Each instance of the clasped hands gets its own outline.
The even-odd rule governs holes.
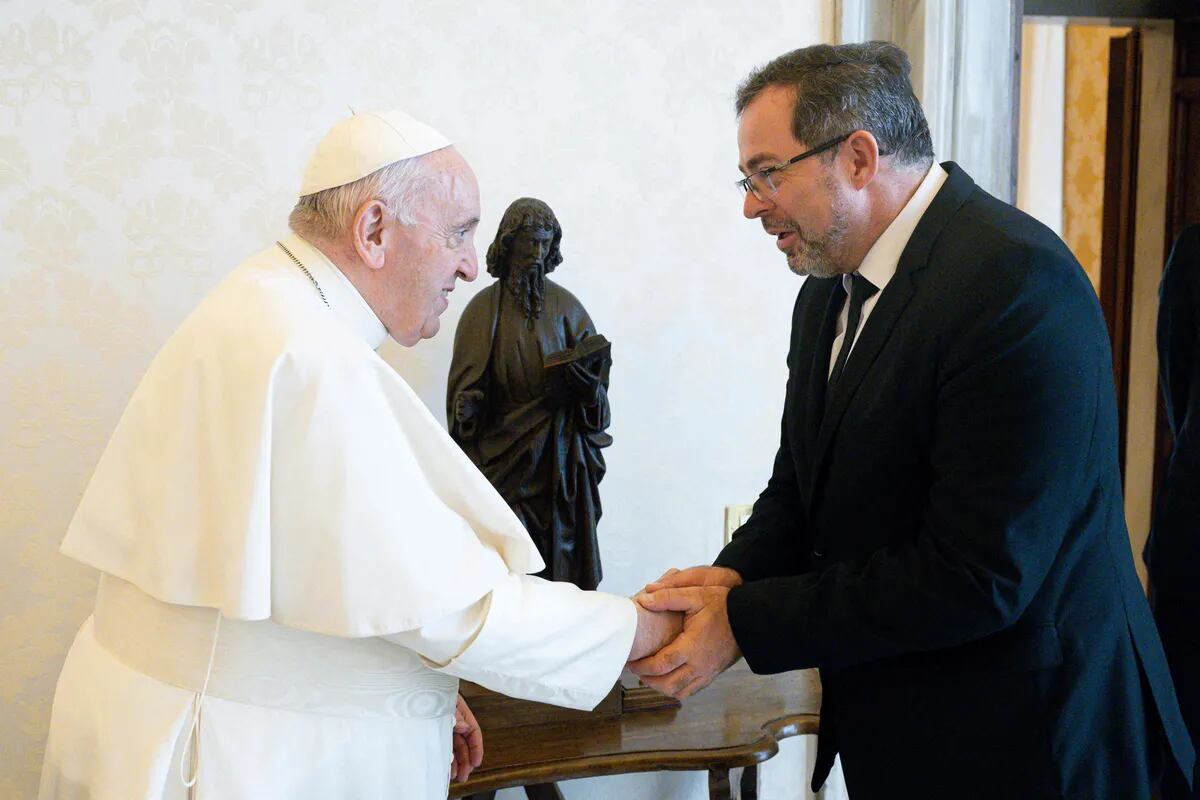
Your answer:
[[[715,677],[738,660],[741,654],[729,622],[726,603],[729,590],[743,582],[737,571],[724,567],[700,566],[682,570],[672,569],[646,587],[633,598],[638,608],[638,631],[628,666],[647,685],[663,693],[679,699],[692,695],[709,685]]]
[[[726,601],[729,589],[742,583],[741,575],[729,568],[701,566],[683,570],[671,569],[657,580],[647,585],[633,598],[637,609],[637,628],[628,666],[647,685],[671,696],[681,699],[704,689],[721,672],[737,661],[741,654],[729,624]],[[483,754],[482,734],[474,716],[460,694],[457,699],[453,737],[451,779],[460,782],[468,778],[472,770],[481,765]]]

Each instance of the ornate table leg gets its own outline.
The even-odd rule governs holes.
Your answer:
[[[709,796],[710,800],[732,800],[733,797],[729,777],[729,770],[726,768],[713,768],[708,771]]]
[[[753,764],[745,767],[741,777],[740,786],[740,796],[741,800],[758,800],[758,764]]]

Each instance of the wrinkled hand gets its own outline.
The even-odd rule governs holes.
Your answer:
[[[451,772],[451,780],[466,781],[473,769],[480,766],[483,756],[483,738],[477,720],[460,694],[456,703]]]
[[[729,624],[726,600],[731,587],[722,585],[667,588],[638,596],[637,602],[650,611],[683,611],[684,617],[682,633],[669,644],[653,655],[629,664],[630,669],[641,677],[643,682],[659,691],[679,699],[692,695],[709,685],[717,676],[742,656]]]
[[[637,613],[637,628],[628,660],[635,661],[655,653],[677,637],[682,629],[683,617],[682,613],[671,611],[650,611],[635,600],[635,606]]]
[[[739,573],[729,567],[705,566],[698,566],[680,570],[673,567],[655,581],[647,584],[642,593],[654,592],[669,588],[720,586],[731,588],[742,584],[743,580]]]

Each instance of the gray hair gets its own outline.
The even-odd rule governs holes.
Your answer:
[[[928,166],[934,157],[927,120],[910,83],[910,62],[904,51],[890,42],[873,41],[833,46],[824,44],[794,50],[753,71],[737,90],[736,109],[738,117],[759,93],[771,86],[793,87],[796,91],[792,130],[795,139],[812,147],[860,129],[870,132],[877,139],[881,155],[893,155],[895,165],[909,167]]]
[[[382,200],[388,208],[390,215],[402,224],[414,224],[413,208],[417,195],[441,184],[428,168],[427,156],[420,156],[391,163],[353,182],[300,197],[289,216],[288,224],[293,231],[306,239],[331,240],[341,237],[350,227],[355,213],[365,203],[374,199]]]

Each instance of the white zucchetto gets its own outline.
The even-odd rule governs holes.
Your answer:
[[[357,113],[333,126],[318,144],[305,169],[299,195],[305,196],[353,182],[395,162],[423,155],[450,146],[453,142],[431,127],[397,110]]]

